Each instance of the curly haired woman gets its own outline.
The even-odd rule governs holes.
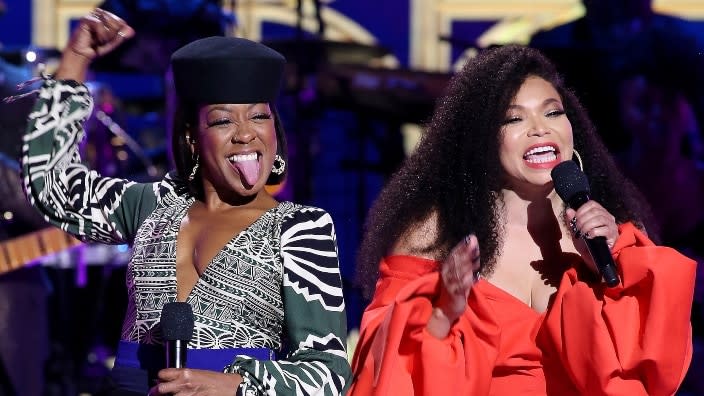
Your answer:
[[[416,151],[389,182],[371,209],[359,257],[360,279],[373,299],[365,312],[353,364],[354,379],[350,395],[455,395],[672,395],[677,389],[691,361],[690,313],[696,263],[672,249],[655,245],[648,207],[634,187],[620,174],[579,102],[564,85],[553,65],[536,50],[519,46],[508,46],[483,52],[454,77]],[[578,161],[579,151],[593,199],[575,210],[566,206],[554,189],[550,171],[563,161]],[[610,288],[600,278],[583,238],[604,237],[617,267],[619,284]]]

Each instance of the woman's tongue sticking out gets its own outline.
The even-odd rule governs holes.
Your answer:
[[[245,183],[250,187],[256,184],[259,178],[260,167],[259,162],[255,154],[254,158],[250,158],[238,160],[234,161],[234,165],[240,174],[244,183]]]

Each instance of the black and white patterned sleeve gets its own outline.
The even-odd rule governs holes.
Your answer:
[[[140,184],[120,179],[103,177],[82,165],[78,147],[84,135],[83,122],[92,112],[92,99],[87,87],[74,81],[46,80],[40,90],[39,96],[30,116],[27,130],[23,138],[22,157],[22,173],[24,188],[30,203],[41,212],[45,220],[82,239],[106,243],[126,243],[132,240],[139,222],[140,214],[148,211],[143,205],[155,200],[158,184]]]
[[[342,395],[350,385],[351,372],[345,347],[346,333],[346,320],[334,225],[329,214],[318,208],[302,207],[284,220],[281,231],[281,251],[284,267],[283,289],[286,336],[289,346],[289,353],[280,361],[261,361],[239,357],[235,364],[257,394],[276,395]]]

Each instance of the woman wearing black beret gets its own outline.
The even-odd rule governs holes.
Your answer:
[[[349,384],[350,370],[345,349],[346,325],[334,227],[331,217],[323,209],[275,200],[264,187],[268,183],[277,183],[285,176],[287,161],[284,134],[273,105],[279,89],[285,60],[279,53],[263,45],[241,38],[211,37],[192,42],[172,54],[172,65],[179,106],[174,116],[172,147],[177,169],[158,183],[141,183],[103,177],[81,165],[77,147],[84,135],[83,122],[90,114],[93,100],[83,82],[92,59],[108,53],[135,33],[121,18],[98,8],[82,19],[72,34],[55,75],[45,80],[25,134],[22,161],[25,187],[29,200],[50,222],[84,240],[132,245],[133,255],[127,270],[128,307],[107,394],[116,395],[177,395],[342,394]],[[164,304],[183,301],[192,309],[194,326],[190,335],[185,368],[165,368],[161,314]]]

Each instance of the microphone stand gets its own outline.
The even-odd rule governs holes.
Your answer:
[[[97,120],[101,122],[108,130],[125,141],[126,145],[135,153],[145,167],[149,176],[153,177],[157,176],[158,173],[157,169],[138,143],[106,113],[102,110],[97,110],[95,114]]]

